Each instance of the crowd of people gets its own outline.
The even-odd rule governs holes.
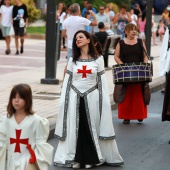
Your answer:
[[[136,25],[137,27],[137,36],[143,40],[144,41],[145,41],[146,19],[146,5],[144,6],[140,6],[139,4],[135,4],[128,12],[126,5],[124,5],[120,6],[118,14],[113,11],[113,6],[109,4],[105,6],[100,6],[99,9],[95,9],[93,5],[89,3],[89,1],[88,0],[84,0],[84,8],[81,10],[80,8],[80,13],[77,15],[83,18],[85,18],[91,21],[95,19],[97,20],[97,26],[85,25],[85,30],[92,34],[95,34],[101,30],[97,27],[101,24],[102,21],[105,26],[103,29],[103,31],[107,32],[107,35],[115,35],[113,34],[121,35],[123,39],[124,37],[124,29],[127,23],[132,23]],[[169,13],[167,9],[166,8],[162,14],[160,22],[158,24],[155,22],[154,13],[154,9],[152,9],[152,24],[151,30],[153,42],[153,45],[157,45],[156,38],[158,35],[161,43],[165,32],[166,27],[169,21]],[[61,25],[65,25],[63,21],[71,15],[72,15],[70,9],[70,5],[66,6],[64,2],[60,2],[58,5],[56,21],[56,23],[59,18],[60,20]],[[63,41],[63,45],[62,49],[66,47],[65,42],[66,37],[61,37],[65,39]],[[91,15],[89,11],[93,11],[94,12],[93,16]],[[67,10],[62,11],[60,6]],[[69,54],[67,57],[69,61]],[[94,15],[95,13],[95,17],[94,19]],[[68,45],[69,47],[69,42]],[[107,68],[107,63],[106,66]]]
[[[64,167],[68,167],[76,169],[84,167],[87,169],[104,164],[111,166],[120,166],[124,165],[124,161],[118,150],[112,118],[112,114],[110,100],[105,73],[105,64],[102,52],[107,36],[116,34],[112,29],[116,24],[117,34],[121,36],[121,40],[117,43],[114,56],[114,59],[117,64],[140,63],[149,63],[144,40],[145,35],[146,11],[142,11],[137,3],[134,8],[128,13],[125,5],[121,6],[119,11],[116,15],[110,6],[100,6],[99,13],[96,14],[96,9],[86,0],[83,1],[85,6],[81,15],[79,4],[73,3],[66,8],[63,2],[59,3],[56,18],[56,23],[60,18],[63,46],[65,48],[67,38],[68,60],[64,74],[64,78],[61,91],[60,108],[57,118],[55,134],[59,141],[53,161],[55,166]],[[37,116],[34,112],[32,106],[32,92],[30,86],[26,84],[18,84],[13,87],[10,94],[7,109],[7,115],[4,117],[0,117],[0,161],[1,169],[4,170],[7,162],[7,170],[28,169],[33,165],[35,169],[48,170],[48,166],[52,163],[53,147],[46,142],[49,134],[49,123],[47,119]],[[136,120],[140,122],[147,118],[147,105],[144,99],[143,88],[145,84],[140,82],[127,84],[123,101],[118,104],[118,118],[123,120],[123,124],[130,124],[130,120]],[[13,24],[15,33],[16,49],[16,56],[18,53],[18,35],[21,39],[21,46],[20,53],[23,53],[23,45],[24,29],[27,22],[28,15],[25,6],[19,0],[15,0],[17,6],[11,7],[9,0],[5,0],[4,5],[1,6],[1,11],[2,19],[4,19],[3,9],[6,8],[10,10],[10,17],[13,18]],[[10,25],[3,25],[3,33],[8,43],[9,29]],[[168,41],[166,46],[169,51],[169,37],[165,37]],[[169,96],[165,106],[169,108]],[[161,21],[159,27],[164,27]],[[7,49],[9,54],[10,49],[8,44]],[[24,24],[20,21],[24,18]],[[163,119],[168,121],[170,117]],[[169,114],[169,111],[163,115]]]

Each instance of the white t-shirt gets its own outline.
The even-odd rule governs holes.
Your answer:
[[[11,22],[12,16],[13,6],[10,6],[8,7],[4,5],[3,4],[0,8],[0,11],[2,18],[1,20],[2,26],[9,27],[11,27]]]
[[[134,15],[131,15],[131,19],[132,19],[131,23],[134,23],[132,24],[137,25],[137,22],[138,18],[136,14],[132,14]]]
[[[61,25],[62,24],[64,20],[64,18],[66,14],[67,13],[63,12],[62,13],[59,17]]]
[[[114,17],[115,15],[114,11],[109,11],[109,15],[110,17]]]
[[[66,30],[66,31],[68,42],[68,48],[72,49],[72,43],[74,35],[78,30],[85,30],[85,26],[89,26],[91,22],[91,21],[83,17],[77,16],[71,16],[67,18],[66,18],[63,23],[62,25],[63,27],[61,28]]]

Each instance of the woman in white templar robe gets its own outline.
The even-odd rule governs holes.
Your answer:
[[[163,41],[160,53],[160,65],[159,70],[160,76],[163,76],[167,73],[165,72],[169,72],[170,70],[170,48],[168,48],[169,39],[170,39],[169,31],[170,31],[168,27],[167,26]]]
[[[23,121],[19,124],[16,121],[14,115],[8,119],[5,115],[5,117],[0,117],[0,170],[5,170],[6,158],[6,154],[7,156],[7,170],[25,170],[31,156],[29,151],[26,147],[29,143],[34,152],[36,157],[36,161],[38,165],[40,170],[48,170],[48,168],[52,161],[53,148],[50,144],[46,143],[49,133],[49,124],[47,119],[39,117],[40,116],[33,114],[35,115],[30,115],[25,117]]]
[[[81,30],[74,35],[73,44],[73,56],[77,56],[77,59],[71,58],[70,59],[67,66],[67,71],[64,80],[62,89],[62,93],[60,103],[60,110],[57,119],[55,133],[58,139],[59,139],[59,143],[55,154],[54,161],[54,165],[64,167],[73,167],[74,169],[74,164],[78,162],[82,165],[99,165],[104,162],[109,165],[118,166],[124,164],[123,160],[118,151],[112,119],[112,115],[109,95],[106,80],[104,68],[103,56],[90,57],[92,53],[97,52],[96,51],[92,42],[90,34],[85,31]],[[85,48],[83,42],[83,41],[87,41],[87,48],[88,58],[82,56],[81,49],[76,46],[84,46],[81,48]],[[77,40],[76,36],[80,36],[79,40]],[[81,40],[83,36],[85,40]]]

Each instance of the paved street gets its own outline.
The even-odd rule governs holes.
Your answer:
[[[170,138],[170,132],[169,130],[170,126],[170,122],[161,122],[161,117],[163,98],[164,97],[159,91],[152,94],[152,98],[148,110],[148,117],[143,123],[139,123],[136,121],[132,121],[130,125],[126,125],[122,124],[122,120],[117,119],[117,110],[113,111],[113,120],[116,136],[117,143],[118,145],[119,151],[123,158],[125,163],[125,165],[121,167],[109,167],[104,165],[99,167],[95,167],[94,169],[103,170],[157,170],[169,170],[170,144],[169,146],[168,142]],[[49,141],[49,143],[53,145],[56,150],[58,140],[56,138]],[[49,170],[66,170],[69,168],[63,168],[55,167],[52,165]]]
[[[27,39],[25,40],[24,53],[16,56],[15,53],[16,52],[14,43],[14,39],[12,39],[11,46],[11,55],[5,55],[5,43],[2,39],[0,42],[0,80],[1,84],[0,95],[0,116],[6,115],[6,108],[8,101],[9,95],[12,88],[15,84],[22,83],[27,83],[31,86],[33,94],[33,107],[35,112],[39,115],[48,119],[50,123],[51,136],[53,136],[52,130],[54,130],[59,109],[59,104],[61,89],[61,83],[58,85],[51,85],[41,84],[40,81],[43,78],[45,78],[45,40],[39,40]],[[157,41],[158,45],[156,46],[151,46],[151,54],[154,58],[153,63],[153,69],[154,73],[153,76],[153,80],[150,84],[153,91],[160,89],[160,88],[164,82],[164,77],[159,77],[159,55],[161,46],[161,42],[159,40]],[[112,76],[112,72],[111,67],[115,64],[112,54],[109,58],[109,65],[110,69],[106,69],[106,75],[112,108],[116,108],[116,104],[114,102],[112,97],[114,86]],[[66,57],[67,54],[66,51],[61,51],[60,59],[57,63],[56,78],[62,81],[63,77],[63,71],[67,62]]]
[[[0,80],[1,84],[0,93],[0,116],[5,115],[6,113],[6,107],[11,89],[16,83],[29,83],[33,92],[34,111],[39,115],[47,118],[50,122],[50,128],[52,131],[55,127],[59,106],[59,102],[61,90],[61,84],[57,85],[50,85],[40,84],[41,78],[45,78],[45,40],[36,40],[26,39],[25,44],[24,53],[18,56],[14,55],[15,53],[14,39],[12,39],[11,48],[12,51],[10,55],[5,55],[5,42],[0,40]],[[113,118],[119,150],[125,162],[125,166],[117,168],[102,166],[97,169],[110,170],[108,169],[131,170],[169,170],[169,153],[170,145],[167,144],[170,138],[170,134],[167,133],[169,128],[169,122],[163,123],[161,122],[160,113],[161,113],[163,96],[158,92],[153,94],[151,104],[149,107],[149,118],[141,124],[133,121],[131,125],[123,125],[121,120],[117,119],[116,109],[113,113]],[[159,56],[161,44],[159,41],[157,46],[151,46],[151,54],[154,58],[153,62],[154,68],[153,82],[150,83],[151,87],[158,86],[164,81],[164,78],[159,77]],[[61,60],[57,62],[57,79],[62,80],[64,68],[66,64],[66,51],[61,51]],[[111,102],[113,104],[112,94],[114,86],[112,78],[112,69],[106,71],[106,77],[108,85]],[[114,64],[113,56],[109,56],[109,68]],[[56,149],[57,141],[58,140],[54,139],[49,141]],[[65,169],[51,166],[50,170],[56,169],[59,170]]]

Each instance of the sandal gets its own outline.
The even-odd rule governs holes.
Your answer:
[[[124,119],[123,124],[130,124],[130,120],[125,120]]]

